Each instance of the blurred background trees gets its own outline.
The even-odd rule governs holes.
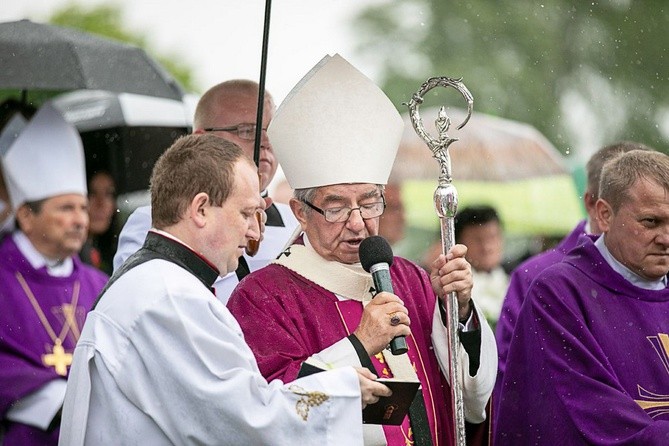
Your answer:
[[[380,67],[379,79],[384,90],[398,106],[430,76],[461,77],[474,96],[475,110],[532,124],[545,134],[564,155],[571,155],[573,165],[581,164],[601,145],[620,139],[637,140],[668,152],[669,128],[669,4],[664,0],[614,0],[606,1],[550,0],[539,2],[524,0],[470,0],[463,2],[436,0],[389,0],[362,10],[353,24],[358,36],[358,50]],[[461,98],[451,103],[461,107]]]

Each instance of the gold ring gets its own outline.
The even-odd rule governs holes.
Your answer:
[[[396,313],[391,313],[390,316],[390,324],[391,326],[395,326],[399,325],[400,321],[400,318],[398,314]]]

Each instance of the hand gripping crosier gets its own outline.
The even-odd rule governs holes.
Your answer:
[[[407,105],[409,109],[411,122],[416,132],[425,142],[440,166],[440,174],[438,180],[438,185],[434,193],[435,210],[440,220],[441,229],[442,253],[447,253],[455,243],[454,228],[454,219],[457,209],[458,198],[456,189],[452,184],[450,156],[447,148],[459,138],[450,138],[447,133],[451,123],[443,105],[439,111],[435,124],[439,135],[435,138],[426,132],[419,114],[419,106],[423,101],[424,95],[430,90],[438,86],[456,88],[467,102],[468,113],[466,118],[457,128],[458,130],[465,126],[471,116],[473,105],[473,97],[460,79],[454,79],[446,77],[432,77],[422,84]],[[457,360],[459,349],[459,340],[457,332],[459,326],[458,305],[456,292],[450,292],[446,301],[448,320],[449,364],[449,374],[450,378],[452,407],[455,418],[455,445],[460,446],[465,446],[465,431],[464,408],[462,391],[457,378],[461,374],[460,365]]]

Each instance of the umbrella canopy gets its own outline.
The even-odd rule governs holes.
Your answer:
[[[123,126],[128,127],[138,126],[181,127],[191,127],[193,119],[192,105],[183,101],[128,93],[116,93],[107,91],[91,90],[80,90],[60,95],[53,99],[53,104],[63,115],[68,122],[72,124],[81,132],[104,129]]]
[[[585,214],[573,180],[570,175],[556,175],[509,182],[494,183],[477,181],[454,181],[458,194],[458,210],[468,206],[485,204],[493,206],[499,213],[504,224],[505,232],[509,235],[542,235],[559,236],[570,232],[579,220],[584,218]],[[437,184],[435,180],[405,181],[402,187],[402,199],[405,206],[407,224],[412,227],[435,230],[440,223],[434,209],[433,194]]]
[[[134,93],[179,100],[183,95],[183,89],[158,63],[153,60],[140,48],[67,28],[21,20],[14,22],[0,23],[0,88],[26,90],[61,90],[92,89]]]
[[[182,101],[125,93],[114,93],[105,91],[81,90],[58,96],[52,100],[55,107],[62,113],[66,120],[75,126],[80,133],[84,146],[87,171],[89,175],[98,170],[108,170],[115,179],[117,192],[123,194],[147,189],[152,168],[158,158],[178,137],[187,134],[192,124],[193,113],[192,106]]]
[[[448,135],[459,139],[448,148],[451,159],[453,180],[505,182],[568,173],[564,163],[556,149],[538,130],[527,124],[474,112],[466,126],[459,130],[454,127],[466,118],[466,111],[455,108],[449,108],[446,113],[454,124],[448,131]],[[439,165],[424,141],[415,133],[407,112],[403,116],[405,123],[405,129],[396,159],[391,177],[396,181],[423,179],[437,179],[439,175]],[[436,138],[437,134],[435,124],[439,107],[420,109],[420,114],[426,131]]]

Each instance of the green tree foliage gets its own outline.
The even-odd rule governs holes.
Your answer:
[[[122,11],[118,6],[103,4],[87,8],[73,3],[55,11],[49,20],[50,23],[70,28],[74,28],[113,39],[133,44],[143,48],[163,66],[166,70],[172,74],[185,89],[192,92],[199,90],[194,81],[191,68],[178,60],[178,56],[173,55],[157,54],[148,45],[146,36],[139,32],[127,28],[124,24]]]
[[[384,89],[397,106],[407,100],[429,76],[461,77],[474,96],[476,110],[533,124],[541,131],[565,154],[574,149],[592,150],[601,145],[620,139],[639,140],[664,151],[668,151],[669,127],[669,4],[664,0],[610,0],[606,1],[552,0],[537,2],[526,0],[468,0],[464,2],[441,0],[389,0],[363,10],[355,20],[355,28],[360,37],[359,51],[383,67]],[[454,95],[453,106],[465,105]]]

